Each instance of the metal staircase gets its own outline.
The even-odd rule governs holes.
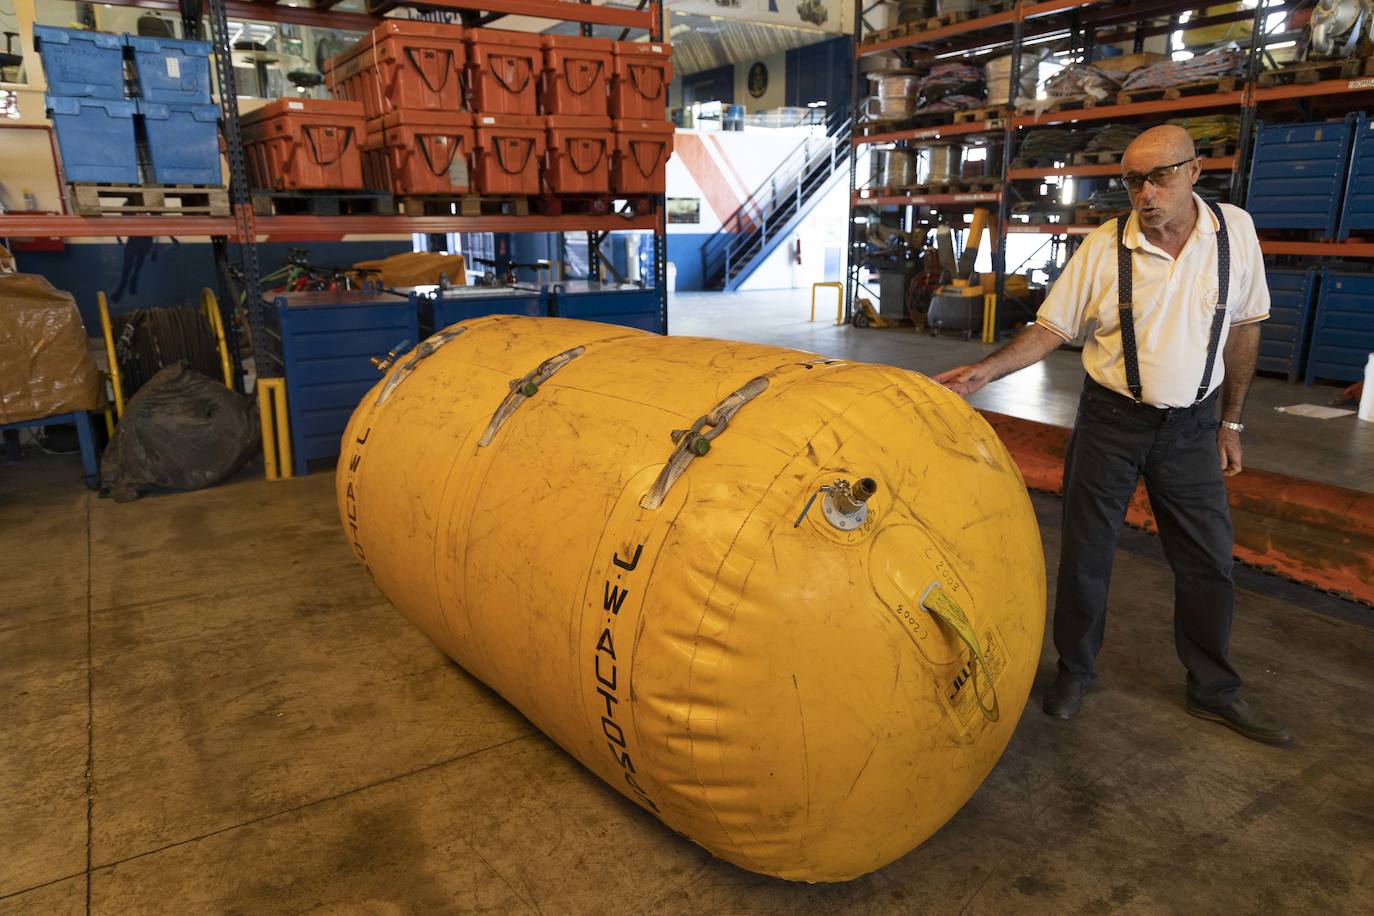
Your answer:
[[[702,247],[703,285],[708,289],[736,290],[783,240],[791,234],[814,206],[837,174],[848,169],[852,121],[847,111],[837,110],[826,118],[824,136],[809,137],[797,147]]]

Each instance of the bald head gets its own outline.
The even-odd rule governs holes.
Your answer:
[[[1186,130],[1175,125],[1162,125],[1142,132],[1127,148],[1122,159],[1122,174],[1131,193],[1131,202],[1147,235],[1168,226],[1191,230],[1196,214],[1191,191],[1201,172],[1192,139]]]
[[[1176,125],[1166,124],[1148,129],[1135,138],[1128,146],[1123,157],[1123,173],[1144,173],[1160,166],[1170,164],[1195,157],[1196,153],[1192,138],[1185,129]]]

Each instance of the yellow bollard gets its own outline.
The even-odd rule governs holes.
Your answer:
[[[997,337],[996,326],[997,298],[995,293],[988,293],[983,295],[983,317],[982,342],[990,344],[996,343]]]
[[[818,288],[834,288],[837,292],[837,313],[836,326],[843,323],[844,286],[838,282],[819,282],[812,285],[810,322],[815,320],[816,296]]]
[[[279,378],[262,378],[257,380],[257,391],[264,463],[265,479],[269,480],[292,479],[292,457],[289,419],[286,408],[284,380]]]

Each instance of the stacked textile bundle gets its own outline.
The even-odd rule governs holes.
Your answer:
[[[1197,146],[1238,143],[1240,124],[1240,117],[1233,115],[1214,115],[1212,116],[1198,116],[1175,119],[1168,123],[1182,127],[1187,131]]]
[[[1246,64],[1246,54],[1234,48],[1220,48],[1184,61],[1165,61],[1131,72],[1122,85],[1123,91],[1167,88],[1235,76],[1244,75]]]
[[[1032,162],[1056,161],[1060,162],[1067,161],[1072,154],[1082,149],[1089,138],[1087,133],[1054,128],[1037,130],[1030,132],[1020,146],[1020,158]]]
[[[1096,130],[1084,148],[1088,152],[1101,152],[1120,153],[1146,128],[1143,126],[1120,124],[1112,124]]]
[[[1101,101],[1114,97],[1127,74],[1109,71],[1089,64],[1076,64],[1066,68],[1046,79],[1044,86],[1047,94],[1052,98],[1089,98]]]
[[[954,63],[935,65],[921,82],[918,90],[919,98],[917,113],[925,113],[961,110],[978,107],[983,104],[986,91],[983,71],[977,67]]]

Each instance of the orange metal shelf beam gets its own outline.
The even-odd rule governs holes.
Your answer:
[[[904,140],[937,140],[944,137],[975,133],[1002,131],[1001,122],[969,122],[965,123],[896,131],[864,136],[855,136],[852,141],[855,147],[866,145],[894,142]]]
[[[1029,224],[1012,222],[1005,227],[1008,234],[1041,234],[1086,235],[1101,227],[1097,225],[1065,224]]]
[[[1273,101],[1329,95],[1363,92],[1374,92],[1374,75],[1349,79],[1332,80],[1313,83],[1288,85],[1253,89],[1253,99],[1258,104]]]
[[[611,25],[649,30],[656,20],[656,10],[652,3],[643,11],[553,0],[422,0],[421,6],[529,16],[548,19]],[[249,0],[225,0],[226,15],[229,19],[278,22],[355,31],[368,31],[384,17],[366,14],[313,8],[283,6],[268,2],[256,3]],[[176,0],[105,0],[113,5],[128,6],[176,13],[180,11]]]
[[[1260,239],[1261,250],[1264,254],[1281,255],[1314,256],[1345,257],[1374,258],[1374,241],[1354,240],[1342,242],[1321,242],[1281,241]]]
[[[633,217],[569,215],[561,216],[496,216],[474,217],[442,216],[413,217],[397,216],[285,216],[255,217],[256,233],[273,241],[330,241],[349,235],[408,235],[414,233],[463,232],[546,232],[654,230],[656,214],[650,213]],[[69,215],[40,215],[6,214],[0,217],[0,237],[21,238],[61,237],[66,238],[175,236],[179,237],[224,236],[236,239],[238,234],[234,218],[135,216],[84,217]]]
[[[1241,107],[1246,91],[1238,90],[1229,93],[1207,94],[1119,105],[1096,106],[1092,108],[1068,109],[1036,115],[1012,115],[1012,125],[1017,128],[1054,125],[1078,121],[1103,120],[1144,116],[1207,108]]]
[[[1012,24],[1019,18],[1027,20],[1073,9],[1097,5],[1108,0],[1045,0],[1037,3],[1022,3],[1012,9],[932,29],[874,42],[864,42],[856,46],[855,58],[907,46],[928,44],[965,34]]]
[[[1106,164],[1076,165],[1057,168],[1014,168],[1009,170],[1008,179],[1013,180],[1034,179],[1059,176],[1070,177],[1120,177],[1120,163],[1108,163]],[[1202,158],[1201,164],[1204,171],[1234,171],[1237,156]]]
[[[924,195],[900,195],[866,196],[864,191],[853,195],[852,201],[855,206],[892,205],[943,205],[965,203],[997,202],[1001,195],[1001,191],[989,191],[985,192],[972,192]]]

